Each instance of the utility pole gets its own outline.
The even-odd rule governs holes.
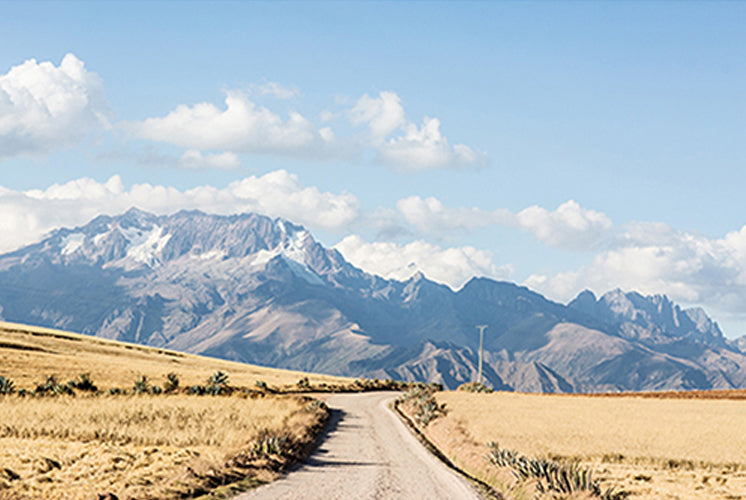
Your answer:
[[[479,329],[480,333],[479,355],[478,370],[478,383],[482,383],[483,359],[483,345],[484,331],[489,325],[476,325],[476,328]]]

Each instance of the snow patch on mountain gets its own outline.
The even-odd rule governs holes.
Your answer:
[[[69,255],[73,253],[79,249],[83,244],[86,238],[85,234],[81,233],[73,233],[66,236],[62,239],[61,246],[61,255]]]
[[[129,242],[126,253],[127,257],[137,262],[140,262],[150,267],[156,266],[159,262],[158,255],[163,249],[171,238],[170,234],[164,234],[163,228],[155,225],[151,230],[147,231],[137,228],[118,228]]]

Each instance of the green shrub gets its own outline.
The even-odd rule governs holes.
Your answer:
[[[311,389],[308,377],[302,377],[296,384],[299,389],[304,390],[309,390]]]
[[[212,395],[218,395],[231,392],[230,388],[228,384],[229,378],[227,374],[221,371],[215,371],[208,379],[207,383],[205,387],[205,393]]]
[[[71,383],[65,384],[60,384],[54,375],[49,375],[43,383],[38,384],[34,392],[37,395],[74,395],[74,391]]]
[[[140,375],[136,380],[133,387],[133,392],[136,394],[148,394],[150,391],[150,387],[148,379],[145,375]]]
[[[68,386],[75,389],[88,392],[95,392],[99,389],[93,382],[88,373],[84,373],[79,375],[77,379],[68,382]]]
[[[490,393],[494,390],[479,382],[469,382],[460,385],[457,389],[459,391],[464,391],[478,393]]]
[[[163,389],[165,393],[172,393],[177,391],[179,387],[180,382],[179,377],[175,372],[171,372],[166,375],[166,380],[163,385]]]
[[[407,392],[398,399],[398,402],[411,404],[414,410],[414,420],[420,426],[425,427],[432,421],[440,416],[444,416],[447,412],[445,403],[438,405],[437,401],[434,395],[436,389],[434,385],[421,383],[415,383]]]
[[[491,442],[487,444],[490,449],[489,460],[496,466],[509,468],[519,480],[533,479],[537,481],[536,486],[540,493],[554,492],[566,495],[583,491],[606,500],[620,500],[628,496],[623,492],[616,492],[611,488],[603,492],[598,481],[593,479],[591,471],[581,467],[574,463],[566,464],[543,458],[538,459],[523,456],[512,450],[501,449],[496,442]]]
[[[12,379],[4,377],[5,376],[0,376],[0,394],[11,394],[15,392],[14,383]]]

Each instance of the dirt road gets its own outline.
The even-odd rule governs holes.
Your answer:
[[[427,451],[387,406],[397,395],[390,393],[335,394],[327,402],[332,411],[329,431],[321,445],[303,465],[285,478],[238,496],[235,500],[262,499],[449,499],[476,499],[481,498],[468,483]]]

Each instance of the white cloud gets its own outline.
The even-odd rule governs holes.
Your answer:
[[[450,231],[470,229],[495,225],[519,227],[532,233],[537,239],[554,247],[579,250],[593,249],[611,231],[612,221],[603,213],[581,207],[576,201],[569,200],[553,211],[536,206],[529,207],[516,214],[504,209],[498,209],[491,212],[476,208],[448,207],[434,197],[424,198],[413,196],[397,201],[396,206],[406,221],[422,231],[442,235]]]
[[[0,159],[22,154],[44,153],[60,148],[70,147],[80,142],[92,131],[109,127],[108,117],[110,113],[104,94],[102,82],[98,75],[85,69],[84,63],[71,54],[67,54],[58,67],[50,62],[37,62],[34,58],[12,68],[5,74],[0,76]]]
[[[712,239],[691,232],[679,231],[660,223],[632,223],[627,228],[626,232],[618,237],[611,248],[596,255],[589,264],[577,270],[564,272],[553,275],[536,274],[529,277],[524,284],[560,300],[568,300],[585,287],[600,293],[617,287],[649,294],[664,293],[679,302],[705,305],[714,310],[742,315],[746,308],[746,226],[723,237]]]
[[[64,184],[56,184],[44,190],[16,191],[0,187],[0,227],[3,237],[0,241],[0,252],[5,252],[37,240],[54,227],[81,225],[100,214],[118,214],[133,206],[160,214],[172,213],[181,209],[197,209],[212,213],[227,214],[251,211],[273,216],[280,216],[313,228],[339,230],[346,228],[359,217],[359,202],[352,194],[323,192],[315,187],[302,185],[296,176],[282,169],[258,177],[252,176],[233,182],[223,189],[205,185],[182,191],[168,186],[145,184],[138,184],[126,189],[118,175],[103,183],[87,178],[77,179]]]
[[[379,97],[372,98],[367,94],[360,97],[349,113],[350,122],[355,126],[364,125],[369,129],[373,143],[377,145],[406,124],[405,114],[399,96],[392,92],[379,92]]]
[[[365,152],[372,152],[378,162],[403,170],[423,170],[445,168],[460,168],[486,165],[486,153],[477,152],[463,144],[451,145],[441,133],[439,119],[426,117],[421,128],[407,121],[400,97],[394,92],[380,92],[376,98],[366,94],[359,98],[352,107],[338,113],[327,110],[322,111],[318,119],[320,123],[330,123],[341,117],[346,124],[336,130],[330,126],[321,127],[297,112],[290,112],[286,119],[267,108],[256,104],[241,90],[226,91],[225,105],[222,109],[206,101],[192,106],[180,105],[165,116],[149,118],[141,122],[123,123],[121,127],[139,138],[183,147],[195,152],[207,150],[214,151],[298,157],[317,160],[342,159],[359,162],[368,157]],[[297,95],[297,89],[287,89],[272,82],[254,87],[257,91],[285,98]]]
[[[612,221],[604,214],[594,210],[582,208],[575,200],[568,200],[552,212],[538,206],[533,206],[525,209],[516,215],[518,225],[534,234],[537,239],[557,248],[588,249],[596,245],[612,229]]]
[[[451,147],[447,139],[440,133],[440,121],[436,118],[424,117],[421,129],[411,122],[407,124],[403,135],[391,138],[378,149],[379,157],[386,164],[402,169],[420,171],[447,168],[461,168],[486,166],[487,158],[485,153],[477,152],[463,144],[457,144]]]
[[[319,156],[327,155],[330,151],[325,151],[330,134],[319,131],[313,123],[297,112],[291,112],[286,120],[263,106],[258,106],[241,91],[227,91],[225,101],[225,109],[221,109],[210,103],[204,102],[191,106],[181,105],[162,118],[149,118],[142,122],[125,124],[124,127],[140,138],[171,144],[195,150],[215,150],[242,153]]]
[[[508,265],[499,267],[494,264],[490,252],[468,246],[460,247],[444,248],[422,241],[415,241],[404,245],[388,242],[367,242],[355,234],[345,238],[334,246],[349,262],[369,272],[388,278],[406,280],[420,270],[430,279],[446,284],[455,289],[459,288],[467,281],[475,276],[486,276],[505,280],[513,271]]]
[[[489,226],[495,224],[512,225],[514,217],[508,210],[498,210],[494,212],[489,212],[475,207],[471,208],[455,208],[444,205],[441,201],[434,197],[422,198],[418,196],[411,196],[397,201],[396,207],[408,223],[425,232],[439,234],[455,230],[462,230]]]

